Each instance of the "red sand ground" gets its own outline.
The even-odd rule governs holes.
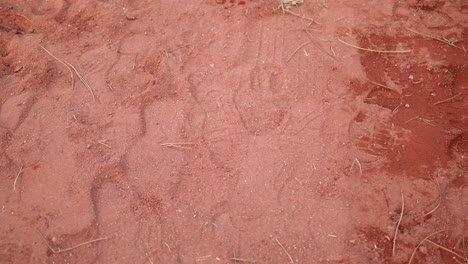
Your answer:
[[[468,47],[468,3],[463,0],[443,1],[309,0],[292,11],[317,20],[315,24],[277,9],[280,1],[200,0],[187,1],[79,0],[0,0],[0,189],[0,263],[407,263],[419,242],[412,263],[464,263],[468,246],[468,190],[467,186],[468,148],[468,56],[462,47]],[[62,60],[71,63],[94,90],[96,102],[75,73],[73,86],[68,68],[49,55],[40,45]],[[376,50],[412,50],[401,54],[362,51],[339,42],[338,37],[349,44]],[[406,28],[449,41],[459,40],[453,46],[412,32]],[[392,252],[395,230],[401,217],[393,257]],[[429,238],[433,243],[423,240],[426,236],[441,231]]]

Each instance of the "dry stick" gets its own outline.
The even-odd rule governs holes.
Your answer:
[[[411,121],[416,119],[419,120],[420,120],[429,125],[434,126],[436,125],[433,124],[429,122],[434,122],[434,120],[425,119],[418,116],[417,116],[415,117],[414,117],[406,121],[405,124]]]
[[[424,119],[419,117],[420,118],[416,118],[418,119],[429,125],[434,126],[435,126],[435,125],[429,122],[433,122],[433,120]]]
[[[463,50],[465,53],[466,51],[466,49],[459,47],[455,45],[451,42],[445,39],[441,39],[428,35],[425,34],[414,30],[409,28],[405,28],[408,30],[416,34],[429,38],[436,40],[449,45],[456,48]]]
[[[49,243],[45,237],[42,233],[38,231],[41,236],[46,243],[50,250],[55,254],[57,254],[65,252],[70,251],[79,247],[83,246],[100,241],[109,239],[106,237],[100,238],[88,241],[68,248],[55,250]]]
[[[424,240],[446,251],[452,254],[465,261],[466,262],[468,262],[468,259],[451,250],[436,243],[428,239],[426,239]]]
[[[456,95],[444,100],[436,102],[436,103],[433,104],[436,105],[442,104],[448,102],[461,95],[463,93],[460,93],[456,94]]]
[[[465,239],[464,235],[462,239],[464,254],[465,258],[467,258],[467,255],[465,243]]]
[[[291,11],[289,9],[283,8],[282,8],[284,13],[285,12],[291,14],[295,16],[303,19],[311,21],[309,25],[313,23],[320,25],[320,23],[316,21],[312,18],[306,17]]]
[[[342,17],[335,19],[335,23],[336,22],[345,18],[347,18],[347,16],[342,16]]]
[[[205,255],[207,256],[203,256],[196,259],[196,262],[201,262],[206,260],[207,259],[211,257],[211,255]]]
[[[356,157],[355,160],[357,163],[359,167],[360,174],[362,175],[362,167],[360,162]]]
[[[108,87],[112,92],[114,89],[111,82],[109,81],[106,82],[106,83]]]
[[[404,197],[403,192],[401,192],[402,204],[401,208],[401,212],[399,220],[396,227],[394,236],[393,241],[392,256],[395,256],[395,252],[396,242],[398,232],[401,221],[403,217],[404,211]]]
[[[293,263],[294,263],[293,259],[286,249],[279,241],[276,237],[275,239],[278,244],[285,252],[289,258],[292,264]]]
[[[338,40],[339,41],[344,44],[357,49],[371,52],[384,53],[409,53],[413,51],[411,50],[396,50],[392,51],[384,50],[376,50],[359,47],[351,44],[344,41],[339,38],[337,38]]]
[[[369,80],[370,82],[380,87],[388,89],[392,91],[396,91],[396,90],[388,86],[375,82],[371,80]]]
[[[325,51],[323,47],[315,42],[313,41],[317,41],[317,39],[313,37],[312,37],[310,32],[306,29],[302,29],[306,34],[309,40],[319,49],[326,54],[332,58],[336,60],[338,60],[337,57],[332,55]]]
[[[424,217],[433,213],[438,209],[441,204],[442,198],[442,192],[439,182],[435,179],[434,179],[436,182],[438,189],[438,202],[437,204],[433,209],[426,213],[424,213]]]
[[[49,243],[43,234],[38,230],[37,230],[39,234],[40,234],[42,238],[45,242],[49,249],[50,249],[55,255],[56,251]]]
[[[399,103],[401,104],[399,105],[394,109],[393,108],[392,113],[394,113],[398,111],[400,107],[401,108],[403,105],[403,103]]]
[[[353,160],[353,162],[351,166],[350,170],[352,170],[355,162],[358,164],[359,169],[361,176],[362,174],[362,167],[359,160],[356,158]]]
[[[75,249],[79,247],[83,246],[100,241],[104,240],[108,240],[107,236],[102,238],[100,238],[88,241],[77,245],[72,247],[63,249],[59,249],[56,253],[61,253]]]
[[[137,65],[137,58],[138,54],[136,54],[135,57],[134,62],[132,67],[133,71],[136,67]]]
[[[309,42],[302,43],[290,56],[287,60],[288,63],[296,53],[303,47],[311,43],[311,41],[307,41]]]
[[[145,253],[150,264],[154,264],[154,263],[148,253],[145,252]]]
[[[113,148],[111,146],[105,143],[105,141],[98,141],[98,144],[100,144],[110,149]]]
[[[15,178],[13,186],[13,189],[15,192],[16,188],[16,184],[19,177],[22,172],[22,171],[24,167],[24,165],[22,164],[20,169],[18,173]]]
[[[187,142],[178,142],[180,143],[172,142],[167,142],[169,143],[164,143],[160,144],[163,146],[170,145],[195,145],[195,143]]]
[[[174,148],[187,149],[193,149],[190,147],[186,147],[174,145],[164,145],[165,147],[172,148],[170,147]]]
[[[160,144],[161,146],[168,147],[172,147],[186,149],[193,149],[190,147],[185,147],[185,145],[196,145],[193,143],[164,143]]]
[[[415,248],[412,253],[410,258],[408,264],[411,264],[412,261],[417,251],[417,250],[424,242],[425,241],[429,238],[437,234],[447,231],[448,230],[442,230],[437,232],[436,232],[429,235],[422,240],[420,242]]]
[[[41,45],[39,45],[43,50],[56,60],[65,66],[66,66],[70,73],[71,77],[72,85],[72,89],[74,86],[74,78],[73,73],[70,67],[71,66],[69,66],[63,61],[58,58],[49,51],[44,47]]]
[[[167,248],[168,248],[169,252],[172,252],[170,246],[166,243],[164,243]]]
[[[18,15],[22,17],[32,23],[34,22],[32,21],[27,17],[21,14],[16,14],[14,15]]]
[[[248,262],[252,263],[255,261],[246,259],[238,258],[231,258],[230,260],[237,262],[237,261],[242,262]]]
[[[74,71],[84,86],[88,89],[92,96],[94,101],[96,101],[96,98],[94,92],[90,86],[87,82],[81,75],[77,70],[72,64],[65,61],[65,63],[71,67]]]

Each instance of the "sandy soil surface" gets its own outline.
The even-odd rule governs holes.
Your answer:
[[[0,0],[0,263],[466,263],[468,252],[468,67],[468,2],[461,0],[444,1],[432,0],[384,1],[338,0],[304,0],[304,5],[279,8],[280,0],[177,0],[169,1],[97,0]]]

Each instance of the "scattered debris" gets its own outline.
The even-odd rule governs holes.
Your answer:
[[[297,7],[303,4],[305,2],[302,0],[282,0],[281,4],[279,6],[280,10],[281,8],[284,13],[286,10],[290,10],[291,7]]]

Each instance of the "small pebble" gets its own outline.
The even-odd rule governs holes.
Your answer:
[[[410,108],[410,104],[405,104],[405,108]]]
[[[15,74],[16,73],[22,70],[23,67],[21,66],[16,66],[14,70]]]
[[[413,75],[409,75],[408,79],[411,80],[415,79],[414,78],[414,76]]]

